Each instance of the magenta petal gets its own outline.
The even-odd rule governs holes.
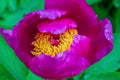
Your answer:
[[[112,30],[112,26],[111,22],[107,19],[105,19],[101,21],[101,25],[104,26],[104,32],[106,39],[112,43],[113,41],[113,35]]]
[[[76,22],[71,19],[65,18],[61,19],[60,19],[53,21],[49,21],[43,22],[38,25],[38,28],[39,32],[43,32],[55,34],[59,34],[64,33],[67,29],[76,28],[77,26]]]
[[[14,51],[21,61],[28,67],[29,67],[29,63],[32,59],[31,55],[26,54],[23,50],[20,49],[22,48],[15,48]]]
[[[38,11],[34,13],[37,13],[40,17],[41,19],[45,19],[56,20],[54,19],[59,18],[68,13],[67,12],[67,11],[60,10],[52,9],[47,9],[43,11]]]
[[[14,37],[13,36],[12,30],[5,30],[1,28],[0,29],[0,35],[4,36],[3,37],[9,45],[13,48],[16,46],[16,41]]]
[[[89,52],[89,49],[86,48],[89,48],[90,43],[88,42],[90,42],[88,38],[84,36],[76,35],[76,36],[73,43],[72,44],[70,50],[64,52],[55,56],[56,57],[45,56],[47,55],[41,55],[37,57],[34,57],[29,63],[29,68],[36,74],[42,77],[43,78],[52,79],[56,79],[54,80],[65,78],[72,77],[78,74],[84,70],[89,66],[89,63],[87,59],[86,59],[84,54],[86,54],[86,52]]]
[[[94,35],[95,37],[98,32],[99,32],[100,28],[97,16],[93,11],[91,7],[84,1],[86,0],[45,0],[45,8],[48,9],[56,9],[68,11],[68,12],[67,16],[72,19],[75,20],[78,25],[78,28],[79,34],[86,35],[90,37],[90,38],[94,38]]]
[[[6,38],[9,37],[9,38],[13,36],[12,30],[5,30],[1,28],[0,29],[0,34]]]
[[[91,44],[90,55],[88,55],[88,58],[91,63],[95,63],[96,62],[109,53],[113,48],[113,39],[112,30],[112,26],[109,20],[107,19],[104,20],[100,22],[101,26],[101,29],[99,33],[95,39],[96,40],[91,41]]]
[[[72,50],[74,54],[75,51],[76,55],[86,57],[90,54],[87,53],[89,53],[90,45],[90,39],[85,36],[81,35],[80,37],[80,35],[76,35],[74,38],[74,40],[71,46],[71,50]],[[79,44],[79,45],[78,46],[78,44]]]

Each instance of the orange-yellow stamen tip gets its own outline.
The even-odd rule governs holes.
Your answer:
[[[34,47],[34,48],[31,52],[34,56],[38,56],[42,54],[53,56],[54,56],[69,49],[71,44],[73,40],[75,35],[77,34],[77,30],[75,29],[67,29],[69,30],[65,30],[67,31],[63,33],[58,35],[56,39],[55,36],[51,34],[47,33],[37,33],[35,36],[35,41],[32,42],[32,44]]]

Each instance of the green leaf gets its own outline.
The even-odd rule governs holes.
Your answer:
[[[9,71],[6,70],[4,66],[0,64],[0,80],[15,80],[9,72]]]
[[[33,11],[39,10],[44,8],[44,0],[37,1],[33,0],[20,0],[18,3],[17,0],[7,0],[8,6],[8,11],[5,11],[1,16],[0,14],[0,18],[2,18],[0,21],[0,27],[4,27],[6,29],[11,29],[22,19],[24,15]],[[16,4],[19,3],[19,5]],[[19,8],[18,9],[18,10],[15,9]]]
[[[115,12],[113,22],[112,20],[113,24],[114,29],[113,29],[115,33],[119,33],[120,35],[120,8],[119,8],[115,11],[113,12]]]
[[[24,9],[26,12],[27,13],[38,10],[43,10],[44,8],[44,0],[38,0],[40,1],[32,0],[20,0],[20,8]]]
[[[120,72],[113,72],[109,73],[104,73],[95,75],[91,75],[88,79],[85,80],[120,80]]]
[[[43,79],[39,77],[34,74],[30,71],[29,70],[28,77],[27,75],[26,80],[41,80]]]
[[[78,75],[74,77],[74,80],[82,80],[83,76],[84,78],[85,73],[83,72]]]
[[[100,2],[102,0],[86,0],[89,5],[90,5]]]
[[[7,0],[8,2],[8,10],[12,12],[16,11],[17,9],[17,0]]]
[[[117,9],[118,8],[120,7],[120,0],[112,0],[114,1],[114,5]]]
[[[106,14],[107,11],[105,9],[101,9],[98,4],[96,4],[92,6],[95,12],[98,16],[99,19],[101,19],[105,18]]]
[[[4,11],[7,6],[7,1],[5,0],[0,0],[0,14],[4,12]]]
[[[11,29],[23,18],[24,14],[22,11],[23,10],[20,11],[20,10],[14,13],[9,14],[11,13],[5,13],[1,16],[5,19],[1,20],[0,21],[0,25],[4,27],[6,29]]]
[[[88,68],[85,72],[84,79],[86,79],[90,76],[92,75],[96,75],[102,73],[109,72],[113,72],[120,68],[120,48],[119,50],[120,46],[120,35],[118,34],[114,34],[114,48],[112,52],[97,63]]]
[[[14,78],[14,79],[19,80],[25,80],[26,77],[28,73],[28,70],[23,64],[17,57],[14,53],[13,51],[4,40],[0,35],[0,62],[9,72]]]

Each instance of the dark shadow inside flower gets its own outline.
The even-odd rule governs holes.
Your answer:
[[[54,46],[58,46],[59,44],[59,40],[60,38],[58,34],[50,34],[54,37],[53,38],[49,38],[50,43]]]
[[[35,36],[36,32],[38,32],[38,31],[36,27],[37,25],[40,21],[40,20],[36,14],[36,18],[34,15],[32,19],[32,17],[29,18],[25,17],[27,18],[25,20],[20,22],[17,26],[15,30],[17,30],[17,32],[16,36],[19,44],[18,45],[19,48],[21,48],[21,50],[27,54],[32,56],[30,53],[30,51],[32,48],[31,44],[34,38],[34,34]],[[29,15],[27,16],[29,17]]]

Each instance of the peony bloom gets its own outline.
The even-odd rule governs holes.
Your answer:
[[[72,77],[77,75],[87,68],[91,65],[98,61],[106,55],[112,50],[113,46],[112,26],[109,20],[107,19],[102,20],[98,20],[97,16],[93,11],[89,5],[84,1],[86,0],[46,0],[45,3],[45,10],[42,10],[30,13],[25,16],[23,20],[22,20],[15,26],[13,30],[5,30],[1,28],[0,29],[0,33],[14,51],[15,53],[24,64],[35,74],[45,79],[59,80]]]

